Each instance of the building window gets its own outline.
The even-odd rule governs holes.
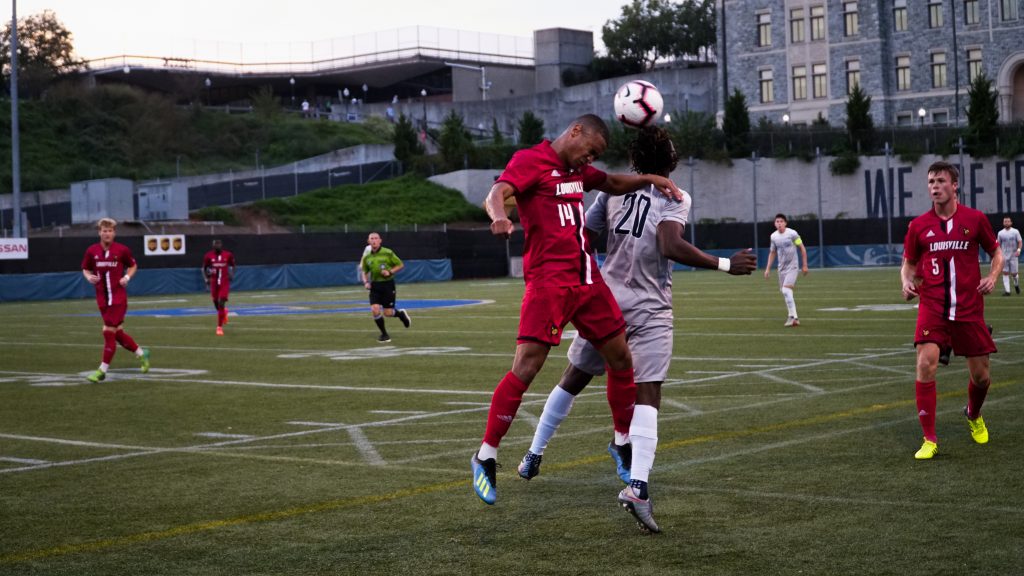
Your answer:
[[[825,10],[824,6],[815,6],[810,8],[810,16],[811,38],[812,41],[819,40],[823,40],[825,36],[826,25],[825,20]]]
[[[773,86],[773,72],[771,69],[759,70],[760,84],[760,103],[770,103],[774,101]]]
[[[911,112],[899,112],[896,116],[896,126],[913,126],[913,116]]]
[[[980,23],[980,13],[979,0],[966,0],[964,7],[964,17],[966,25],[976,25]]]
[[[931,0],[928,5],[929,17],[929,28],[941,28],[943,25],[943,9],[941,1]]]
[[[895,0],[894,7],[894,28],[896,32],[907,31],[908,29],[908,17],[907,13],[906,0]]]
[[[843,4],[844,10],[844,32],[847,37],[859,35],[859,17],[858,13],[857,2],[846,2]]]
[[[896,58],[896,69],[897,91],[907,91],[911,89],[910,76],[910,56],[900,56]]]
[[[1001,0],[1001,18],[1003,21],[1016,20],[1018,17],[1018,4],[1019,0]]]
[[[967,49],[967,58],[969,77],[969,81],[972,82],[979,76],[983,74],[982,51],[981,49]]]
[[[860,85],[860,60],[851,60],[846,63],[846,72],[847,94],[851,94],[856,87]]]
[[[771,46],[771,18],[770,14],[758,14],[758,23],[757,27],[758,33],[758,47],[764,47]]]
[[[806,66],[795,66],[792,73],[793,89],[793,100],[802,100],[807,99],[807,73]]]
[[[791,10],[790,15],[790,29],[791,43],[802,43],[806,41],[804,23],[804,19],[805,13],[803,8],[800,8]]]
[[[943,51],[942,53],[932,53],[931,58],[932,84],[932,88],[942,88],[946,86],[947,82],[947,72],[946,55]]]
[[[824,64],[815,64],[812,68],[813,94],[813,98],[827,98],[828,89],[827,66]]]
[[[935,125],[944,126],[949,123],[949,115],[947,111],[937,111],[932,113],[932,123]]]

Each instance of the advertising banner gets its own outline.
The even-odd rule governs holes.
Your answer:
[[[148,256],[183,255],[186,253],[185,235],[181,234],[163,234],[161,235],[145,235],[144,240],[144,253]]]

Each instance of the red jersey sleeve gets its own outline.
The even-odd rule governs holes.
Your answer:
[[[235,267],[235,259],[233,253],[229,253],[228,264],[231,267]]]
[[[999,247],[998,239],[986,217],[980,213],[977,224],[979,231],[978,244],[985,252],[991,256]]]
[[[915,223],[918,221],[915,219],[909,224],[907,233],[904,242],[904,257],[908,262],[916,263],[919,259],[920,255],[917,242],[917,235],[915,229]]]
[[[529,189],[536,185],[541,176],[542,171],[537,169],[536,163],[531,149],[525,149],[516,152],[512,157],[497,182],[506,182],[515,188],[517,194]]]
[[[582,180],[585,190],[589,191],[604,184],[607,179],[607,174],[603,171],[596,168],[588,164],[581,171]]]
[[[133,256],[131,252],[127,247],[123,247],[121,254],[119,259],[124,266],[125,270],[131,267],[136,265],[136,261]]]
[[[91,249],[87,249],[83,257],[81,265],[81,269],[90,271],[91,272],[95,272],[94,258],[92,258],[92,253]]]

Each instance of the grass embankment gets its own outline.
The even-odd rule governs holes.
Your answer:
[[[258,154],[260,165],[274,166],[359,144],[384,143],[390,142],[384,135],[364,125],[309,120],[287,115],[274,102],[259,108],[254,113],[234,115],[200,108],[179,106],[170,97],[148,93],[126,86],[110,85],[87,89],[77,86],[57,86],[41,100],[21,101],[20,112],[22,190],[31,191],[67,187],[71,182],[96,178],[116,177],[137,180],[189,175],[254,168]],[[11,192],[11,138],[0,138],[0,193]],[[0,107],[0,133],[10,134],[10,101]]]
[[[460,193],[411,174],[392,180],[322,189],[288,198],[279,198],[256,202],[252,207],[269,217],[273,223],[284,226],[311,226],[334,227],[345,225],[377,225],[385,223],[398,225],[429,224],[488,220],[485,213],[480,207],[469,204]]]

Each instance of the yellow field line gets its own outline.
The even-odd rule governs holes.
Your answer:
[[[194,523],[157,531],[153,531],[106,539],[14,553],[0,556],[0,565],[17,563],[148,542],[240,525],[274,521],[315,513],[386,502],[456,488],[464,488],[471,481],[465,479],[394,491],[389,493],[332,500],[311,505],[248,515],[228,519]],[[915,399],[908,399],[769,425],[680,439],[659,445],[660,451],[710,442],[733,439],[821,424],[852,417],[915,404]],[[547,466],[555,470],[569,469],[604,461],[608,457],[603,454]],[[966,395],[966,389],[940,393],[937,398],[952,398]],[[991,388],[1002,388],[1012,385],[1011,383],[992,384]]]

